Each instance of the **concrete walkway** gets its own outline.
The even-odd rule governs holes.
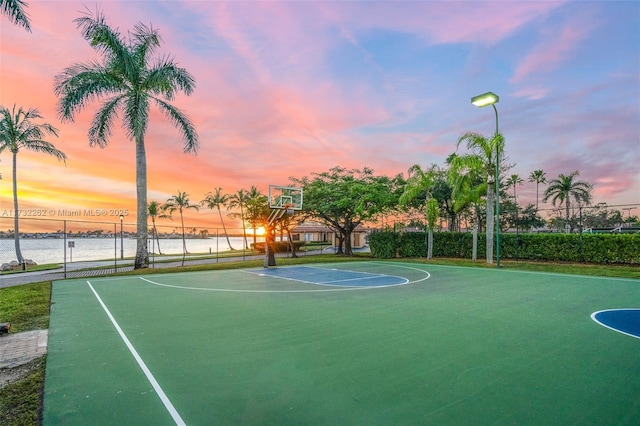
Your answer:
[[[0,336],[0,368],[13,368],[27,363],[34,359],[47,353],[48,330],[35,330],[18,333],[11,333]]]

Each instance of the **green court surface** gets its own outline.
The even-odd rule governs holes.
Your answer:
[[[44,425],[96,425],[399,425],[450,424],[499,425],[636,424],[640,416],[640,339],[611,330],[590,319],[596,310],[640,308],[640,282],[636,280],[371,261],[302,266],[54,281],[45,384]]]

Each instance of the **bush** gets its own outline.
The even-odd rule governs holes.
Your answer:
[[[625,264],[636,265],[640,264],[640,234],[533,234],[529,233],[517,234],[501,234],[501,258],[509,259],[576,262],[585,262],[599,264]],[[371,254],[376,258],[408,257],[425,257],[427,252],[426,232],[399,233],[391,232],[377,232],[370,235]],[[434,257],[463,258],[472,258],[472,233],[439,232],[434,234]],[[486,234],[478,234],[478,244],[477,257],[481,258],[486,256]]]
[[[399,238],[399,234],[391,231],[383,231],[381,232],[373,232],[369,238],[369,243],[372,255],[377,258],[393,258],[397,256]]]
[[[276,253],[286,253],[290,252],[290,245],[288,241],[276,241],[272,246]],[[266,242],[259,242],[251,245],[252,249],[262,253],[266,253],[265,246]],[[295,250],[299,250],[305,243],[304,241],[294,241],[293,244]]]

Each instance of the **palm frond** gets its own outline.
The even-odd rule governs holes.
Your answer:
[[[154,97],[154,99],[160,109],[168,119],[170,119],[179,129],[185,142],[184,152],[191,152],[196,153],[199,147],[198,136],[194,126],[190,119],[182,111],[170,104],[160,99]]]
[[[176,90],[181,90],[188,95],[192,94],[195,87],[195,79],[186,69],[178,67],[170,57],[166,56],[159,59],[149,71],[144,83],[144,87],[156,95],[162,95],[168,100],[173,100]]]
[[[106,67],[97,63],[91,63],[87,64],[77,64],[67,68],[55,77],[54,88],[54,92],[59,98],[57,112],[62,121],[66,120],[73,121],[74,115],[89,103],[99,99],[100,97],[115,93],[120,93],[124,91],[128,88],[126,84]]]
[[[142,23],[137,23],[130,35],[133,47],[132,52],[135,57],[144,61],[161,45],[162,39],[158,31],[151,26],[148,26]],[[143,65],[146,69],[146,62],[144,63],[139,63],[139,65]]]
[[[149,112],[149,102],[148,95],[142,92],[138,92],[133,95],[127,96],[124,102],[123,127],[126,131],[129,138],[137,141],[144,137],[148,126]]]
[[[118,117],[117,109],[125,97],[125,95],[121,95],[110,99],[105,102],[98,111],[92,120],[90,128],[88,133],[90,146],[97,146],[103,149],[108,143],[108,139],[112,133],[111,131],[114,119]]]
[[[24,27],[29,33],[31,30],[28,13],[25,10],[27,3],[22,0],[0,0],[0,10],[8,17],[11,22],[15,24]]]

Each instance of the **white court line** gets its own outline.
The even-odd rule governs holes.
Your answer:
[[[115,319],[98,294],[89,281],[86,281],[92,291],[122,339],[144,373],[158,395],[176,424],[180,426],[186,426],[186,424],[164,392],[155,378],[148,368]]]

